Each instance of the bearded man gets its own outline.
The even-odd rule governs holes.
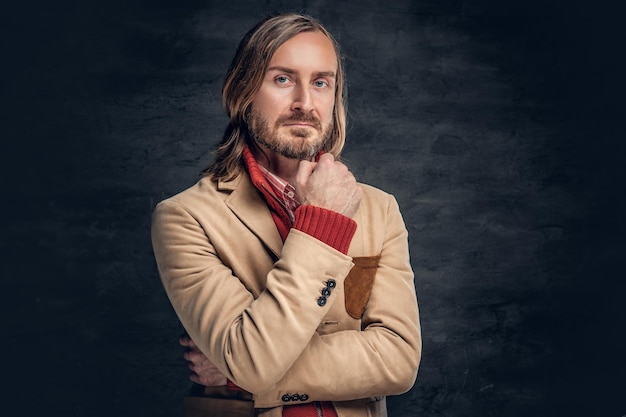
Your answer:
[[[394,196],[357,181],[339,157],[345,142],[346,114],[346,90],[339,46],[322,24],[308,16],[289,13],[265,19],[247,33],[241,42],[223,84],[222,100],[230,121],[214,159],[196,185],[160,203],[155,210],[152,231],[154,251],[163,285],[186,332],[180,343],[188,347],[184,357],[190,362],[194,387],[185,401],[185,416],[344,416],[349,417],[386,416],[385,396],[406,392],[414,385],[421,356],[422,341],[413,276],[409,256],[407,232]]]

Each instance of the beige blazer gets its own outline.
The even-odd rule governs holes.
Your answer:
[[[386,416],[384,396],[406,392],[414,384],[421,355],[421,332],[412,271],[409,261],[407,232],[396,202],[392,196],[365,184],[362,202],[354,218],[358,225],[347,256],[303,232],[292,229],[283,245],[266,203],[245,172],[232,181],[216,183],[206,176],[192,187],[160,203],[154,211],[152,233],[154,251],[163,285],[184,328],[207,356],[230,380],[250,393],[257,415],[280,416],[283,405],[314,401],[333,401],[340,417]],[[318,300],[326,287],[331,290],[324,303]]]

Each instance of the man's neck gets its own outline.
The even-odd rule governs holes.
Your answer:
[[[270,150],[263,147],[255,146],[251,148],[257,162],[257,163],[265,168],[275,175],[281,178],[289,183],[293,186],[295,186],[295,180],[300,160],[285,157]]]

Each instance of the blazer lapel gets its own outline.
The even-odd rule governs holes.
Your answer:
[[[218,189],[232,191],[230,195],[226,198],[225,203],[239,219],[247,227],[278,257],[282,249],[283,243],[281,239],[268,207],[262,196],[252,183],[247,173],[243,173],[230,182],[218,182]]]

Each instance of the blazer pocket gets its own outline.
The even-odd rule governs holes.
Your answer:
[[[376,256],[362,257],[353,258],[354,266],[350,271],[344,282],[345,303],[347,312],[353,319],[361,319],[369,299],[373,286],[377,268],[380,259],[380,255]]]

